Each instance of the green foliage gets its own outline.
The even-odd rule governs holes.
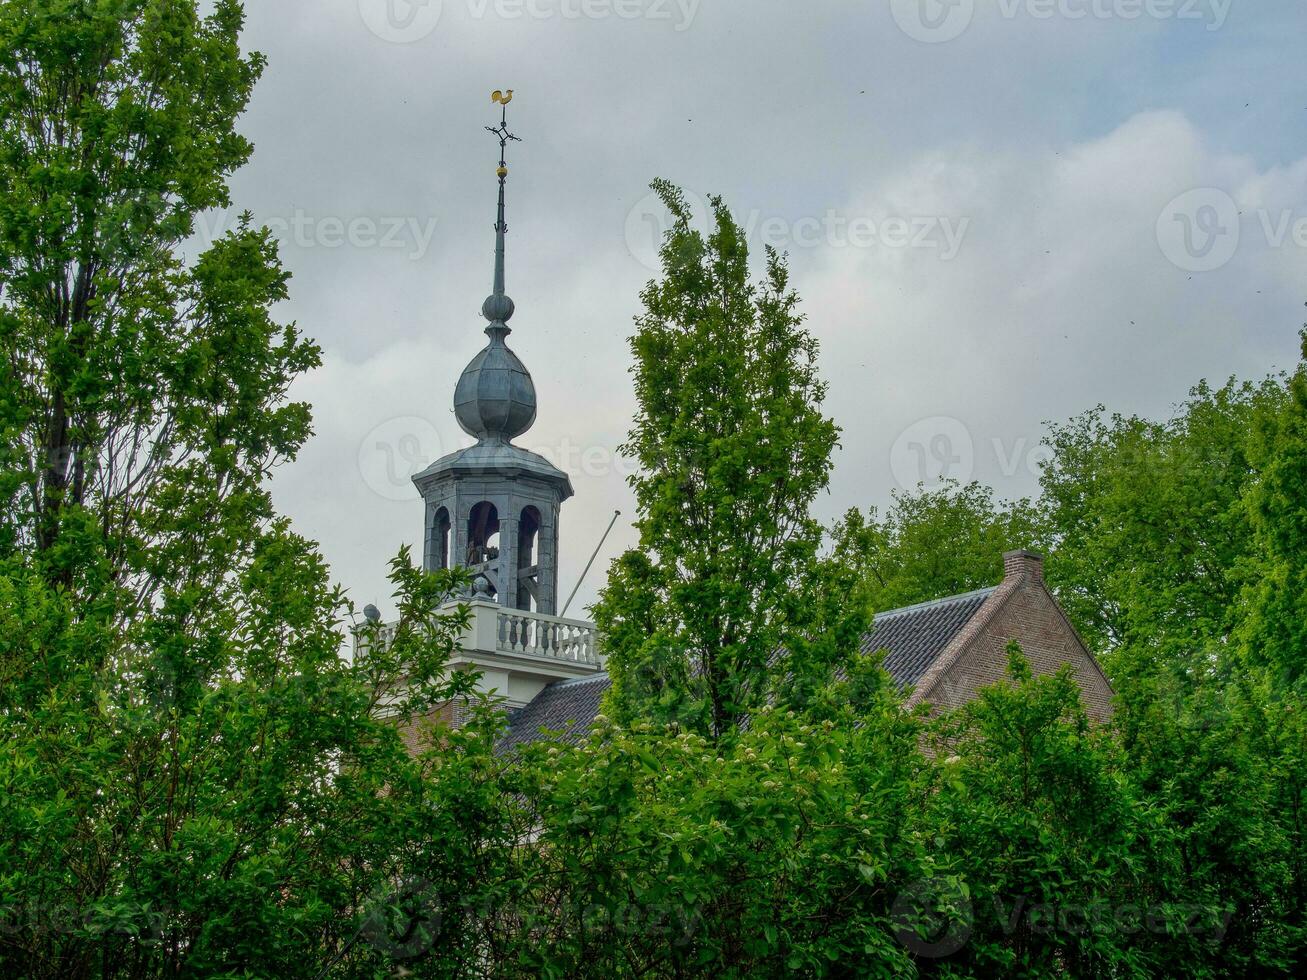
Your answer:
[[[1158,851],[1152,871],[1156,885],[1172,902],[1218,916],[1224,928],[1194,936],[1169,951],[1192,974],[1221,976],[1265,970],[1292,971],[1301,958],[1304,936],[1302,815],[1304,783],[1300,768],[1304,744],[1300,701],[1284,698],[1261,681],[1238,675],[1193,682],[1181,675],[1155,675],[1131,680],[1122,695],[1118,718],[1119,736],[1136,791],[1164,823],[1167,847]]]
[[[1051,551],[1045,568],[1062,604],[1095,651],[1132,650],[1149,658],[1184,658],[1201,671],[1204,657],[1228,640],[1240,596],[1244,563],[1253,551],[1253,535],[1243,496],[1253,476],[1247,439],[1257,420],[1284,400],[1283,386],[1270,378],[1258,385],[1233,381],[1216,390],[1201,382],[1171,420],[1161,424],[1136,417],[1106,416],[1102,407],[1052,429],[1045,441],[1053,454],[1041,477],[1042,499]]]
[[[402,622],[394,649],[365,644],[353,659],[341,657],[341,603],[312,547],[276,521],[252,544],[250,561],[214,585],[226,615],[184,616],[173,606],[157,615],[136,614],[122,631],[80,621],[69,593],[10,566],[0,581],[6,620],[0,663],[6,682],[0,746],[1,902],[5,921],[0,956],[5,972],[29,976],[152,975],[186,972],[312,975],[340,952],[343,964],[385,961],[385,943],[357,943],[361,921],[404,867],[404,851],[430,838],[441,802],[400,739],[398,723],[466,689],[467,678],[445,681],[443,668],[461,624],[425,615],[420,630]],[[419,574],[401,562],[394,576],[403,607],[429,609],[427,597],[412,588]],[[447,593],[461,584],[448,575],[423,585]],[[397,677],[407,678],[403,696],[393,696]],[[460,840],[446,831],[452,854]]]
[[[1171,420],[1161,423],[1094,411],[1051,429],[1040,500],[1007,505],[977,486],[899,496],[884,519],[851,513],[837,530],[834,558],[861,567],[872,606],[884,608],[989,584],[998,579],[1000,551],[1032,542],[1047,553],[1049,583],[1108,669],[1119,696],[1110,733],[1086,731],[1070,682],[1030,677],[1014,663],[1014,686],[985,693],[975,704],[942,722],[936,752],[950,761],[931,800],[944,873],[911,893],[923,905],[920,969],[948,974],[1026,973],[1223,975],[1300,969],[1304,937],[1303,756],[1302,666],[1305,661],[1307,482],[1307,384],[1302,366],[1291,378],[1196,387]]]
[[[641,294],[645,307],[632,340],[637,414],[624,449],[640,466],[630,480],[639,508],[640,551],[617,560],[594,617],[604,632],[614,681],[613,710],[622,718],[673,719],[717,738],[734,729],[767,696],[770,660],[778,649],[811,633],[821,579],[812,574],[823,533],[808,511],[813,498],[826,487],[838,430],[820,411],[826,388],[816,372],[817,343],[802,326],[783,257],[768,249],[761,283],[751,282],[745,235],[720,199],[713,199],[713,227],[707,237],[690,227],[690,211],[678,189],[661,180],[652,185],[675,219],[662,245],[663,276]]]
[[[1154,889],[1139,863],[1157,823],[1133,797],[1119,754],[1107,732],[1091,729],[1069,670],[1052,677],[1034,677],[1015,643],[1010,649],[1010,682],[987,689],[974,702],[936,724],[934,752],[940,760],[937,788],[927,803],[937,847],[950,858],[950,872],[966,885],[966,914],[952,926],[967,942],[938,965],[945,975],[1080,976],[1134,975],[1149,972],[1149,946],[1121,929],[1122,907],[1145,902]]]
[[[171,486],[180,496],[196,478],[215,487],[213,524],[228,516],[265,519],[256,484],[275,460],[291,456],[308,433],[308,408],[283,402],[291,377],[317,364],[317,349],[270,318],[269,307],[286,296],[286,281],[269,234],[244,223],[187,267],[176,254],[200,210],[229,203],[225,178],[247,159],[251,146],[232,129],[264,64],[259,56],[241,57],[237,37],[242,18],[239,3],[221,0],[207,18],[200,18],[193,3],[159,0],[90,3],[83,0],[15,0],[0,11],[0,250],[3,437],[5,515],[0,544],[39,550],[50,575],[71,583],[81,557],[59,547],[65,524],[92,521],[102,530],[107,572],[144,602],[155,600],[160,584],[180,576],[176,555],[142,554],[142,525],[160,540],[208,512],[199,507],[178,516],[161,505]]]
[[[1002,505],[978,485],[900,496],[884,515],[850,513],[826,556],[808,508],[826,485],[838,429],[821,412],[824,390],[781,256],[768,252],[761,282],[751,281],[743,234],[719,200],[707,236],[692,230],[682,196],[666,182],[654,185],[676,218],[632,342],[639,409],[630,437],[642,546],[617,560],[597,611],[615,677],[610,713],[587,736],[496,754],[501,716],[446,664],[466,621],[462,572],[421,572],[402,551],[390,568],[401,617],[389,627],[357,622],[316,550],[273,512],[265,478],[309,436],[309,408],[287,401],[292,380],[318,363],[318,349],[270,313],[288,288],[271,236],[247,221],[190,262],[180,252],[199,210],[228,203],[227,178],[251,152],[235,127],[263,61],[239,51],[240,4],[219,0],[201,17],[193,0],[12,0],[0,7],[0,684],[0,972],[31,977],[278,976],[1212,976],[1302,973],[1307,932],[1307,718],[1302,707],[1307,631],[1307,367],[1285,380],[1198,388],[1167,423],[1091,412],[1051,431],[1041,500]],[[1089,724],[1070,673],[1038,677],[1014,647],[1008,679],[952,715],[909,714],[875,660],[852,655],[870,611],[994,583],[1003,550],[1034,544],[1049,551],[1048,577],[1095,650],[1106,652],[1119,699],[1111,726]],[[468,705],[473,720],[455,730],[432,719],[452,699]]]
[[[1301,691],[1307,671],[1307,331],[1303,331],[1303,363],[1289,381],[1287,396],[1276,411],[1262,412],[1253,431],[1250,457],[1258,475],[1246,494],[1248,517],[1258,549],[1244,597],[1250,609],[1240,639],[1250,661],[1277,672],[1280,682]]]
[[[476,768],[410,757],[400,730],[434,705],[467,692],[471,678],[444,670],[462,618],[434,612],[466,584],[455,573],[421,574],[402,553],[392,571],[402,616],[391,646],[365,625],[357,655],[346,656],[353,615],[315,549],[274,515],[265,482],[272,466],[292,457],[309,432],[308,407],[286,401],[292,380],[319,362],[317,348],[270,315],[288,283],[269,233],[247,221],[188,264],[179,253],[199,210],[228,202],[226,179],[251,150],[233,128],[263,61],[239,52],[240,5],[221,0],[202,18],[192,0],[15,0],[0,9],[0,550],[0,972],[24,977],[377,974],[410,953],[383,927],[414,855],[439,834],[444,850],[420,869],[442,894],[458,893],[479,831],[445,800],[474,797]],[[458,935],[441,932],[423,948],[438,962]],[[490,752],[468,734],[469,758]]]
[[[1218,942],[1211,931],[1172,945],[1177,970],[1210,975],[1299,968],[1304,935],[1303,781],[1298,768],[1304,750],[1300,678],[1304,654],[1300,529],[1307,502],[1307,483],[1302,478],[1303,370],[1290,379],[1196,387],[1174,418],[1164,424],[1094,412],[1054,429],[1048,443],[1055,452],[1043,478],[1046,536],[1053,544],[1047,572],[1060,600],[1104,658],[1118,695],[1117,729],[1135,791],[1164,821],[1167,845],[1154,852],[1153,882],[1170,901],[1211,911],[1225,921]]]
[[[540,836],[518,850],[511,906],[528,916],[525,930],[487,943],[504,957],[488,971],[493,975],[574,976],[901,976],[910,969],[906,948],[893,935],[894,900],[905,884],[933,873],[932,859],[914,825],[925,792],[924,760],[915,749],[920,727],[885,690],[871,700],[854,699],[856,681],[826,687],[810,715],[763,707],[729,744],[717,744],[701,735],[642,722],[626,728],[602,717],[588,740],[578,746],[536,744],[521,759],[519,792],[527,822]],[[876,672],[869,662],[854,672]]]
[[[1008,503],[995,502],[992,490],[974,482],[965,486],[953,483],[936,490],[894,495],[893,503],[883,517],[872,507],[864,517],[857,509],[849,512],[835,530],[835,550],[841,561],[858,568],[865,581],[866,598],[875,612],[995,585],[1003,577],[1003,552],[1039,546],[1042,527],[1035,508],[1027,499]]]

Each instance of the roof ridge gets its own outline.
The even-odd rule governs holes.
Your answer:
[[[999,586],[995,585],[960,594],[952,595],[876,613],[873,616],[873,624],[879,621],[902,614],[920,611],[948,603],[986,596],[993,593]]]
[[[570,678],[554,682],[546,686],[545,690],[552,688],[556,689],[562,687],[579,686],[588,683],[592,683],[601,680],[609,680],[610,678],[607,672],[603,671],[590,676],[575,678]]]

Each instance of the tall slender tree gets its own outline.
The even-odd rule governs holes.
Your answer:
[[[252,150],[234,128],[264,61],[240,51],[241,5],[217,0],[203,17],[195,0],[12,0],[0,6],[0,669],[0,973],[33,977],[376,974],[417,950],[438,959],[460,932],[432,930],[429,904],[394,937],[383,926],[422,845],[438,835],[443,847],[422,864],[428,891],[446,897],[471,860],[458,832],[469,809],[448,807],[433,772],[458,770],[452,759],[411,759],[386,713],[401,721],[466,688],[466,679],[444,677],[459,623],[432,612],[459,586],[454,573],[426,576],[401,557],[393,569],[403,617],[394,645],[367,643],[353,659],[342,656],[350,611],[315,548],[275,515],[265,483],[272,466],[293,456],[309,432],[309,408],[286,400],[291,380],[318,362],[317,348],[271,314],[288,282],[269,233],[246,220],[191,261],[182,250],[200,210],[228,203],[227,179]]]
[[[640,550],[618,558],[594,615],[606,637],[619,711],[681,721],[720,738],[765,697],[770,665],[780,647],[800,644],[814,624],[814,570],[823,532],[810,513],[811,502],[826,487],[839,429],[821,410],[826,388],[817,373],[817,340],[804,328],[783,256],[768,248],[761,282],[752,282],[745,234],[719,197],[712,200],[712,227],[706,234],[693,227],[683,193],[663,180],[652,185],[674,218],[662,246],[662,275],[642,292],[644,308],[631,343],[638,410],[625,449],[640,467],[630,480],[639,509]]]

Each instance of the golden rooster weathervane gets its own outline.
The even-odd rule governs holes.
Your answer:
[[[498,165],[497,174],[502,184],[507,175],[507,169],[505,159],[507,141],[519,141],[518,137],[509,132],[506,125],[506,107],[513,99],[513,89],[506,90],[495,90],[491,95],[492,102],[501,105],[501,123],[496,127],[486,126],[486,130],[494,134],[499,139],[501,147],[501,158]]]

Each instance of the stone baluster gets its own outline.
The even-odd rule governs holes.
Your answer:
[[[557,620],[557,618],[504,610],[499,612],[496,633],[499,650],[552,658],[586,664],[597,664],[595,631],[581,624]]]

